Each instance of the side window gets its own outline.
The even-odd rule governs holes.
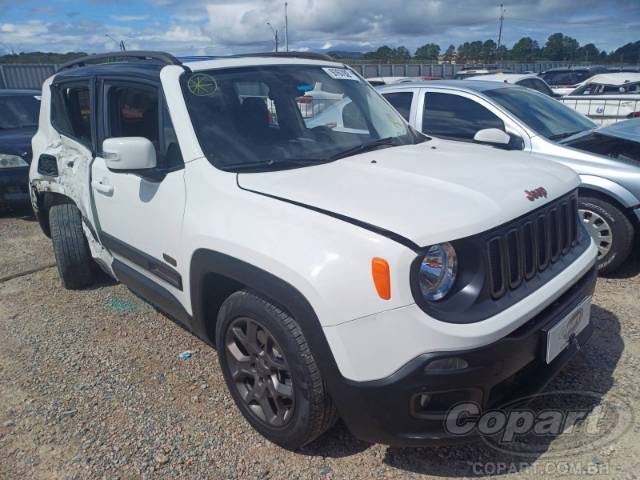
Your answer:
[[[410,117],[411,105],[413,97],[413,92],[396,92],[383,94],[383,95],[408,122]]]
[[[107,92],[107,101],[108,117],[106,125],[107,129],[106,137],[144,137],[150,140],[158,150],[159,144],[159,130],[158,97],[157,91],[151,88],[124,86],[111,86]]]
[[[441,93],[427,93],[423,115],[423,132],[430,135],[466,140],[472,140],[476,132],[483,129],[494,128],[505,130],[504,122],[484,107],[472,100],[458,95]]]
[[[152,87],[140,86],[107,86],[106,103],[107,108],[106,129],[106,138],[121,137],[144,137],[151,141],[156,149],[159,168],[167,168],[178,166],[183,163],[178,141],[166,106],[162,110],[162,116],[159,115],[159,103],[158,90]]]
[[[531,78],[529,79],[525,79],[518,83],[518,85],[533,89],[541,93],[552,96],[553,94],[551,90],[542,81],[538,79]]]
[[[64,135],[77,140],[87,145],[91,145],[92,133],[91,124],[92,120],[91,97],[88,85],[79,85],[69,86],[62,85],[52,87],[52,124],[57,131]]]

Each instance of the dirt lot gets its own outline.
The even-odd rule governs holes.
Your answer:
[[[502,453],[481,442],[460,446],[414,449],[403,449],[360,443],[340,424],[312,445],[294,454],[266,442],[247,425],[236,409],[223,382],[214,351],[134,297],[122,286],[106,282],[88,291],[72,292],[62,290],[53,261],[51,246],[34,221],[7,213],[0,215],[0,479],[35,478],[308,478],[471,477],[498,474],[504,477],[555,478],[562,476],[609,478],[637,478],[640,473],[640,428],[634,419],[627,419],[626,432],[614,441],[597,446],[581,454],[561,455],[556,447],[563,439],[552,440],[545,452],[531,459]],[[639,417],[640,384],[637,373],[640,366],[640,269],[636,260],[618,279],[599,279],[592,316],[596,329],[593,339],[546,390],[574,390],[596,392],[603,402],[620,401]],[[191,360],[182,361],[177,355],[186,350],[194,351]]]

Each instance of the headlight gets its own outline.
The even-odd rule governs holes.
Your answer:
[[[23,167],[28,166],[28,163],[22,158],[20,156],[7,154],[0,154],[0,168],[8,168]]]
[[[421,292],[424,298],[429,301],[436,301],[444,298],[451,289],[455,281],[457,270],[457,257],[454,249],[451,244],[447,243],[430,246],[420,264],[419,275],[419,284]]]

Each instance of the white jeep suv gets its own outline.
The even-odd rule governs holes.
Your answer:
[[[217,349],[224,378],[241,412],[256,430],[277,444],[294,449],[319,437],[340,415],[353,433],[361,439],[399,445],[417,445],[450,438],[441,417],[455,402],[473,401],[486,410],[542,388],[590,336],[589,301],[594,287],[596,248],[578,221],[576,195],[579,179],[570,169],[550,161],[530,162],[530,156],[430,138],[417,132],[361,77],[346,66],[321,56],[300,54],[239,56],[184,63],[169,55],[152,51],[87,57],[65,66],[44,83],[39,128],[34,138],[30,181],[32,204],[45,233],[51,237],[62,282],[68,288],[86,287],[100,268]],[[302,116],[298,99],[319,84],[337,98],[352,100],[341,112],[343,129]]]

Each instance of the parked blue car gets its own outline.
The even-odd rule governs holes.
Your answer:
[[[0,206],[9,205],[13,206],[28,205],[29,201],[28,178],[28,172],[32,155],[31,140],[37,129],[40,105],[40,92],[29,90],[0,90]]]

